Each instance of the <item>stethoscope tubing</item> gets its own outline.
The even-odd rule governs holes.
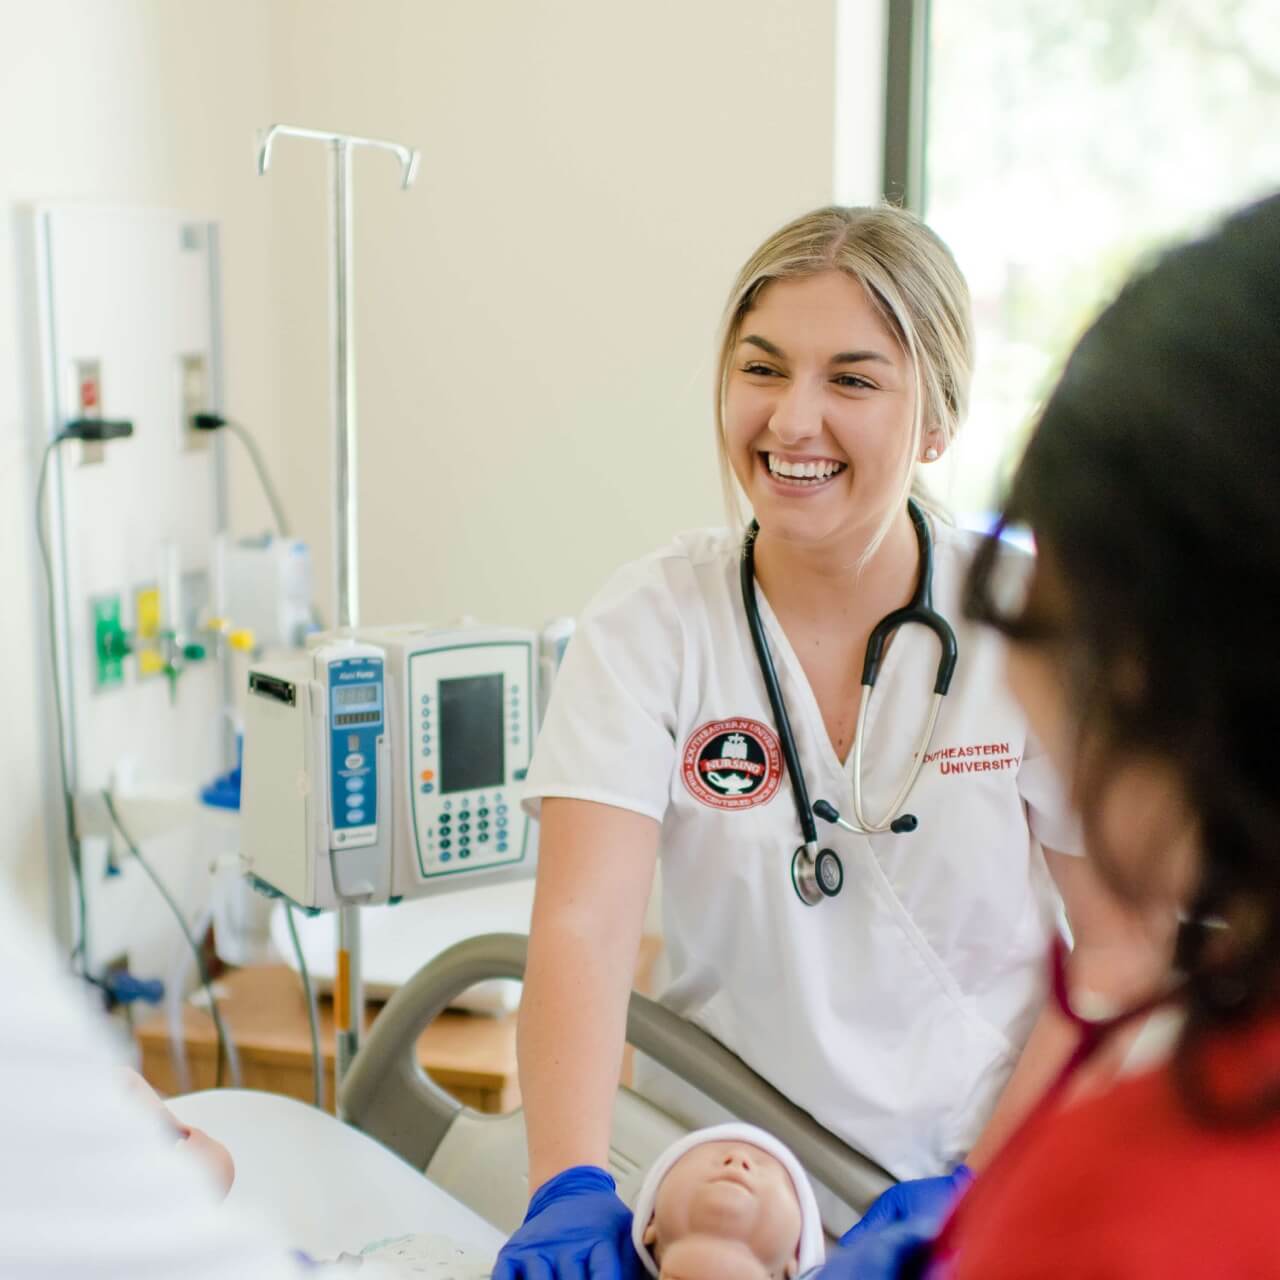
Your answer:
[[[744,541],[740,567],[740,581],[748,625],[773,715],[792,788],[804,843],[812,856],[817,853],[817,832],[795,740],[758,606],[754,569],[754,543],[759,525],[753,521]]]
[[[867,645],[862,678],[863,690],[853,746],[852,770],[856,827],[840,818],[828,804],[825,817],[858,834],[872,834],[893,830],[898,810],[907,800],[918,779],[959,657],[954,629],[932,608],[933,548],[926,515],[914,499],[907,502],[920,553],[920,569],[910,603],[886,615],[873,630]],[[888,639],[897,628],[912,623],[927,626],[938,638],[941,650],[929,714],[907,777],[881,823],[868,822],[862,802],[862,754],[869,706]],[[796,743],[760,612],[754,573],[754,545],[760,526],[753,520],[744,538],[740,568],[741,592],[747,621],[790,779],[804,846],[811,859],[817,855],[818,845],[816,826]]]

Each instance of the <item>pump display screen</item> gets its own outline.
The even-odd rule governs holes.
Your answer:
[[[350,685],[337,688],[333,691],[333,700],[336,707],[343,707],[367,706],[376,704],[378,700],[378,686],[372,683],[360,685]]]
[[[505,781],[503,706],[503,674],[494,674],[443,680],[439,681],[439,736],[441,791],[447,793],[496,786]]]

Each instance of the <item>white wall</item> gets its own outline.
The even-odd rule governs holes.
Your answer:
[[[24,891],[38,901],[44,879],[47,681],[31,535],[34,425],[23,402],[21,254],[11,212],[15,202],[66,199],[182,207],[222,221],[227,407],[259,437],[299,532],[313,542],[326,611],[330,612],[327,190],[323,149],[284,140],[265,181],[251,171],[253,132],[271,119],[395,138],[423,149],[422,178],[402,194],[389,156],[356,157],[356,286],[361,446],[363,617],[369,622],[457,616],[530,623],[579,608],[616,563],[662,543],[675,530],[721,518],[710,418],[713,334],[730,281],[743,256],[783,219],[832,198],[836,63],[835,0],[657,0],[629,6],[592,0],[502,0],[452,5],[431,0],[219,0],[0,0],[0,492],[7,613],[0,646],[11,731],[4,737],[0,791],[12,832],[0,862],[16,864]],[[254,481],[233,449],[233,515],[241,531],[268,524]],[[866,42],[866,76],[880,76],[880,47]],[[878,120],[867,120],[868,154],[878,147]],[[842,148],[857,135],[842,121]]]
[[[0,635],[6,731],[0,740],[0,802],[5,807],[7,838],[0,847],[0,873],[16,872],[20,891],[38,911],[45,903],[45,850],[50,839],[61,850],[59,814],[44,800],[53,793],[49,664],[44,648],[44,591],[35,574],[32,489],[44,425],[33,420],[29,396],[28,256],[18,206],[39,201],[72,201],[179,208],[207,214],[223,222],[227,387],[231,399],[253,418],[273,418],[275,327],[270,315],[269,210],[252,168],[254,131],[269,113],[269,14],[256,0],[223,0],[216,6],[155,0],[0,0],[0,373],[0,579],[4,584],[4,622]],[[231,474],[239,508],[257,516],[258,496],[237,461]]]
[[[278,119],[407,140],[424,152],[419,187],[400,193],[392,159],[370,153],[356,159],[356,270],[361,448],[362,619],[370,622],[442,620],[457,614],[532,625],[557,612],[575,613],[615,565],[661,544],[676,530],[721,519],[710,415],[713,335],[734,272],[755,243],[787,217],[831,199],[834,110],[834,5],[828,0],[781,6],[772,0],[654,0],[640,6],[573,0],[472,4],[377,0],[360,8],[333,0],[291,0],[273,9],[279,57],[273,102]],[[282,424],[290,465],[282,484],[300,527],[329,562],[325,160],[320,148],[281,145],[272,175],[277,234],[274,248],[282,344]]]

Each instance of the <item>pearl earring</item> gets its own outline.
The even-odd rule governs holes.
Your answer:
[[[937,460],[939,456],[939,452],[936,448],[931,446],[926,451],[924,455],[924,460],[928,462],[932,462]]]

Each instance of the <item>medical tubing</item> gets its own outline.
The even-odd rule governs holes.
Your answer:
[[[77,827],[73,795],[70,780],[65,731],[62,680],[55,599],[55,586],[51,558],[44,530],[44,510],[48,465],[55,450],[65,437],[58,435],[47,444],[43,454],[37,482],[35,519],[37,540],[45,578],[55,706],[57,749],[69,856],[77,893],[77,934],[71,953],[71,961],[74,969],[78,961],[82,977],[87,964],[87,907],[83,876],[82,848]]]
[[[234,1040],[227,1035],[224,1046],[227,1067],[231,1087],[241,1087],[242,1079],[238,1054]],[[182,951],[185,961],[176,972],[176,991],[180,1015],[186,983],[187,970],[193,959],[193,953],[189,947],[183,946]],[[212,907],[207,905],[196,919],[190,931],[194,938],[204,938],[214,920]],[[184,1030],[180,1025],[179,1034],[184,1035]]]
[[[302,981],[307,1010],[312,1055],[314,1104],[317,1109],[325,1110],[325,1087],[323,1061],[320,1049],[316,999],[297,930],[292,905],[285,900],[284,907],[287,925]]]
[[[223,1060],[230,1062],[227,1037],[218,1004],[212,990],[203,956],[180,907],[143,855],[123,825],[116,810],[110,790],[103,790],[102,794],[110,819],[132,855],[143,869],[169,907],[190,947],[209,1005],[217,1037],[217,1055],[215,1087],[222,1087]]]
[[[275,521],[279,535],[284,539],[291,536],[289,523],[285,514],[282,501],[271,478],[260,450],[252,435],[240,424],[233,420],[227,420],[225,425],[244,445],[256,472]]]
[[[754,569],[754,543],[759,530],[758,522],[752,520],[744,540],[740,568],[741,589],[745,613],[778,732],[794,795],[804,843],[816,852],[817,834],[805,781],[800,765],[793,732],[781,693],[775,668],[758,607]]]

